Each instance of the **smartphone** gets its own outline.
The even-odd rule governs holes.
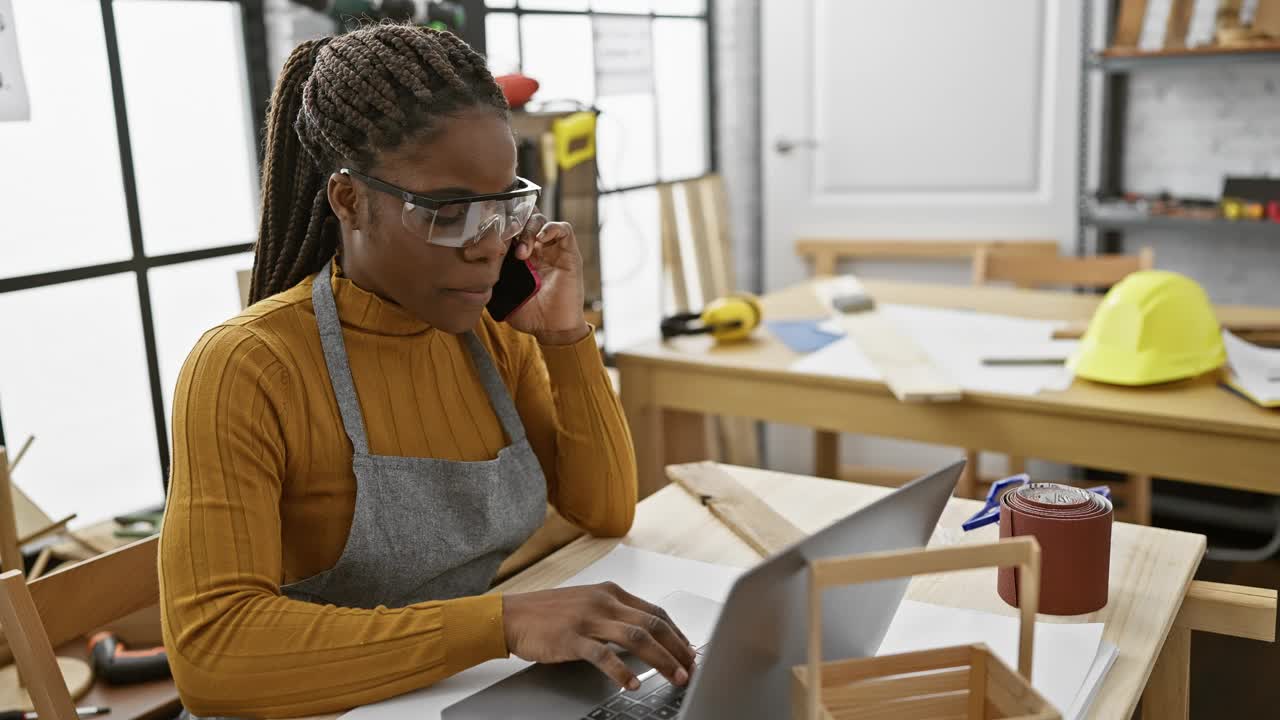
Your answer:
[[[487,304],[488,311],[495,320],[505,321],[531,299],[541,288],[541,279],[529,261],[518,259],[515,252],[518,244],[513,241],[503,261],[499,279]]]

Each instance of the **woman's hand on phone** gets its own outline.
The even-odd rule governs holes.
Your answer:
[[[523,233],[514,240],[516,257],[522,260],[528,260],[541,279],[541,289],[507,321],[518,330],[535,335],[541,344],[550,345],[572,344],[585,337],[590,331],[583,313],[585,291],[584,287],[581,255],[572,226],[564,222],[550,222],[542,213],[537,213],[529,221]]]
[[[597,585],[572,587],[520,594],[508,594],[503,597],[504,634],[509,652],[525,660],[547,663],[587,660],[624,689],[638,690],[639,680],[611,647],[610,642],[634,654],[678,686],[686,685],[694,669],[695,651],[664,610],[626,592],[612,582]]]

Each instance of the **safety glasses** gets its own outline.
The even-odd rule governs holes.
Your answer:
[[[406,228],[430,244],[458,248],[472,245],[489,232],[496,232],[501,241],[507,242],[516,237],[523,231],[536,209],[541,188],[527,179],[517,177],[514,188],[503,193],[476,195],[445,199],[435,199],[415,194],[370,176],[348,168],[341,168],[340,173],[360,180],[374,190],[396,197],[402,201],[401,218]]]

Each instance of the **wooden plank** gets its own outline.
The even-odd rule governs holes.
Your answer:
[[[1277,605],[1277,590],[1270,588],[1259,588],[1202,581],[1193,581],[1190,586],[1175,621],[1175,626],[1189,629],[1270,642],[1274,642],[1276,637]]]
[[[119,618],[156,604],[159,593],[157,558],[158,536],[151,536],[82,563],[60,567],[52,573],[30,583],[30,592],[40,613],[50,640],[55,645],[60,645]],[[110,592],[86,591],[86,588],[109,588]]]
[[[1258,0],[1253,22],[1254,29],[1266,33],[1274,38],[1280,39],[1280,0]]]
[[[961,691],[968,693],[970,686],[970,669],[966,667],[914,675],[896,675],[877,677],[851,684],[824,684],[823,701],[827,709],[836,710],[881,702],[912,695],[928,695]]]
[[[6,451],[0,446],[0,569],[21,571],[25,568],[19,544],[16,523],[16,512]]]
[[[1080,258],[1072,257],[1002,253],[983,250],[978,253],[975,263],[975,275],[976,285],[997,282],[1010,282],[1023,289],[1057,286],[1111,287],[1128,275],[1144,268],[1148,261],[1141,255],[1112,255]]]
[[[22,460],[26,455],[35,440],[35,435],[29,435],[24,442],[15,455],[9,463],[7,468],[10,475],[15,471]]]
[[[19,546],[24,546],[29,543],[42,539],[51,535],[65,532],[69,523],[77,517],[77,514],[73,513],[45,527],[25,535],[19,537],[18,542]],[[27,496],[15,492],[15,506],[21,502],[20,498]],[[13,489],[17,490],[16,485]]]
[[[959,260],[972,258],[978,248],[995,248],[1012,251],[1056,254],[1060,251],[1058,241],[1049,239],[967,240],[960,239],[954,240],[920,239],[913,238],[885,239],[800,238],[796,243],[796,250],[799,255],[817,260],[827,257],[831,258],[833,263],[840,259],[853,260]],[[834,274],[834,264],[828,272],[815,272],[820,275]]]
[[[1146,12],[1147,0],[1123,0],[1112,43],[1115,48],[1136,48],[1140,38]]]
[[[1015,674],[997,656],[989,655],[987,664],[988,680],[987,690],[989,695],[1007,716],[1011,716],[1037,712],[1047,707],[1051,707],[1027,681]]]
[[[731,475],[714,462],[668,466],[667,476],[694,496],[715,516],[746,542],[763,557],[767,557],[805,538],[804,533],[745,488]]]
[[[1167,636],[1142,697],[1142,720],[1184,720],[1189,717],[1189,700],[1191,633],[1189,628],[1175,626]]]
[[[689,183],[690,190],[698,199],[706,245],[705,251],[708,265],[711,297],[721,297],[737,290],[733,274],[733,257],[730,246],[728,211],[721,178],[717,175],[708,175]]]
[[[49,636],[41,631],[41,618],[20,570],[9,570],[0,576],[0,626],[5,627],[5,636],[15,657],[35,709],[41,717],[65,720],[77,717],[76,711],[54,654]]]
[[[657,187],[659,198],[661,238],[663,253],[663,264],[666,280],[673,293],[675,305],[671,310],[675,312],[685,312],[690,310],[690,296],[682,259],[673,186],[669,184],[661,184]]]
[[[959,645],[874,657],[849,659],[825,663],[821,670],[824,687],[832,687],[861,682],[874,678],[924,672],[941,669],[967,667],[971,659],[973,645]],[[805,667],[801,666],[793,669],[806,683],[808,675]]]
[[[681,237],[681,257],[686,263],[692,259],[698,279],[700,297],[697,303],[698,308],[704,307],[722,294],[717,288],[714,274],[711,248],[712,240],[708,233],[706,213],[704,209],[703,197],[695,182],[679,183],[684,201],[684,214],[689,230],[688,237]]]
[[[1173,5],[1168,18],[1163,46],[1174,49],[1186,47],[1187,43],[1187,36],[1190,26],[1196,0],[1173,0]]]
[[[963,389],[942,374],[919,347],[896,330],[886,317],[876,310],[838,316],[839,324],[867,358],[881,373],[887,386],[900,402],[954,402],[964,397]]]
[[[911,698],[857,707],[856,718],[860,720],[934,720],[940,717],[949,717],[963,714],[968,707],[966,691],[946,694]]]
[[[1222,56],[1233,56],[1246,55],[1254,53],[1271,53],[1280,51],[1280,43],[1265,42],[1246,46],[1232,47],[1225,47],[1218,45],[1210,45],[1177,49],[1167,49],[1156,51],[1144,51],[1133,48],[1113,48],[1103,52],[1103,56],[1112,58],[1177,57],[1221,55]]]
[[[968,711],[968,717],[972,719],[983,717],[987,701],[986,689],[988,682],[987,666],[988,662],[988,653],[978,648],[971,648],[970,655],[968,681],[969,694]]]

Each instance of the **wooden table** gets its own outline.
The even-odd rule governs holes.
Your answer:
[[[1275,460],[1280,441],[1280,413],[1263,409],[1219,387],[1214,376],[1144,388],[1124,388],[1077,380],[1069,390],[1027,397],[972,392],[956,403],[906,404],[897,401],[882,382],[801,374],[788,369],[798,356],[762,330],[750,342],[720,347],[704,336],[641,345],[617,354],[622,395],[640,465],[642,497],[667,484],[661,469],[665,464],[706,458],[690,413],[739,416],[835,431],[891,437],[963,448],[974,448],[1125,472],[1173,478],[1197,483],[1280,494],[1280,477]],[[866,280],[862,285],[878,302],[934,306],[1076,322],[1090,319],[1100,298],[1063,292],[938,285]],[[765,316],[771,319],[814,317],[822,312],[809,284],[764,296]],[[1223,307],[1217,309],[1223,321],[1280,323],[1280,308]]]
[[[1067,619],[1042,615],[1039,620],[1051,622],[1105,622],[1104,638],[1119,647],[1119,656],[1105,680],[1094,703],[1090,717],[1128,720],[1132,716],[1205,549],[1205,537],[1200,535],[1119,523],[1114,526],[1110,574],[1110,603],[1099,612]],[[748,567],[759,561],[758,555],[680,487],[669,486],[641,502],[634,527],[623,542],[639,548],[715,563]],[[885,488],[752,469],[725,467],[744,485],[803,531],[813,532],[892,491]],[[917,578],[910,583],[906,598],[918,601],[1016,615],[996,594],[996,570],[988,569]],[[499,588],[509,592],[556,586],[608,552],[617,541],[581,538]],[[953,499],[948,505],[929,545],[934,546],[998,540],[998,527],[991,526],[966,534],[958,526],[982,505],[975,500]]]

